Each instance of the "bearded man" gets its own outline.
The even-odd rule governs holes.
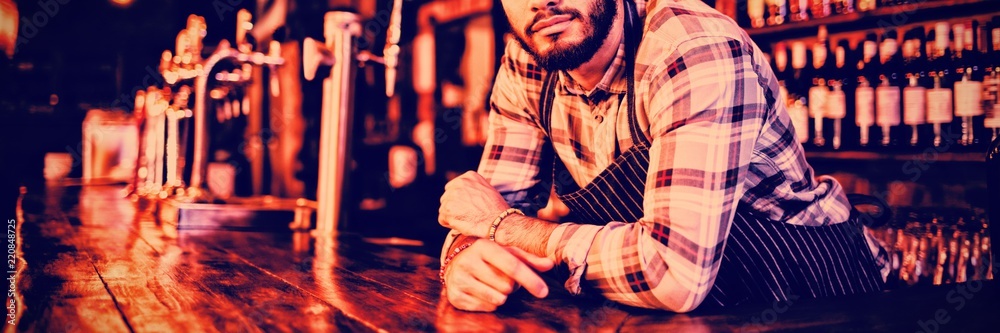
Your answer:
[[[733,20],[697,0],[502,0],[516,40],[507,45],[491,98],[490,132],[478,172],[470,172],[448,183],[441,199],[439,222],[452,230],[442,252],[442,280],[448,302],[465,311],[494,311],[519,285],[538,298],[549,292],[539,273],[556,267],[568,276],[564,285],[571,294],[595,293],[625,305],[685,312],[705,304],[723,306],[811,297],[827,297],[880,291],[884,284],[884,252],[865,231],[840,184],[831,177],[815,177],[794,132],[783,102],[778,99],[779,84],[763,53]],[[533,218],[553,187],[570,212],[563,224]]]

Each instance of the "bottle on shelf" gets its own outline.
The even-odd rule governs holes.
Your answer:
[[[809,102],[807,99],[809,87],[806,83],[806,79],[810,77],[807,70],[809,57],[811,52],[807,49],[807,45],[802,41],[796,41],[791,43],[791,65],[792,69],[790,75],[785,81],[791,101],[788,111],[793,119],[793,123],[796,128],[796,132],[801,143],[807,143],[809,138],[810,131],[809,130],[810,110],[807,106]]]
[[[857,0],[856,3],[857,7],[857,11],[861,12],[870,11],[876,9],[878,0]]]
[[[751,28],[760,28],[764,27],[766,23],[765,18],[765,10],[766,6],[765,4],[766,0],[747,0],[747,12],[749,19]]]
[[[954,108],[955,116],[961,119],[961,137],[959,144],[965,147],[973,147],[979,144],[979,139],[976,134],[976,123],[981,123],[980,119],[985,114],[982,105],[982,94],[983,86],[977,61],[978,45],[976,39],[978,32],[978,22],[968,21],[953,26],[954,36],[952,65],[955,69],[954,74]]]
[[[994,138],[987,151],[986,160],[988,199],[987,207],[989,221],[1000,221],[1000,137]],[[992,252],[990,241],[992,237],[991,229],[994,229],[989,225],[984,225],[985,229],[982,233],[979,247],[982,257],[981,264],[976,266],[977,272],[985,271],[988,279],[992,279],[992,274],[995,255]],[[988,266],[988,270],[980,269]]]
[[[833,8],[832,13],[839,15],[849,14],[855,12],[855,0],[832,0],[832,6]]]
[[[812,52],[812,74],[811,78],[812,84],[808,91],[808,102],[809,114],[813,121],[813,144],[817,149],[826,146],[824,130],[824,118],[827,112],[827,104],[830,93],[830,87],[828,83],[833,61],[830,48],[827,44],[827,35],[825,26],[819,28],[818,42],[813,45]]]
[[[818,19],[827,17],[831,15],[833,11],[834,7],[833,3],[837,0],[811,0],[811,4],[810,11],[812,18]]]
[[[985,127],[991,132],[990,141],[996,140],[1000,134],[1000,58],[1000,25],[1000,16],[994,18],[986,24],[983,35],[986,45],[982,50],[983,54],[984,80],[983,104],[986,115],[984,122]]]
[[[922,27],[916,27],[905,33],[902,50],[904,62],[904,69],[907,85],[903,90],[903,121],[910,129],[908,145],[912,148],[921,146],[925,137],[922,133],[926,123],[926,91],[924,87],[927,77],[926,68],[927,64],[924,55],[924,42],[925,36]]]
[[[829,71],[829,78],[827,84],[830,86],[831,90],[827,96],[826,103],[825,118],[832,119],[833,133],[831,144],[832,149],[837,150],[841,149],[843,141],[843,119],[847,117],[848,109],[846,92],[854,87],[849,85],[853,77],[850,70],[848,57],[851,50],[849,41],[843,39],[834,50],[833,55],[834,59],[827,59],[827,64],[833,63],[833,70]]]
[[[767,0],[768,4],[768,11],[767,26],[775,26],[785,24],[788,13],[787,0]]]
[[[950,65],[950,54],[948,37],[950,28],[947,23],[939,23],[928,35],[933,37],[933,52],[930,56],[929,75],[933,81],[933,88],[927,90],[927,122],[933,125],[934,134],[933,145],[938,148],[945,143],[944,130],[947,129],[950,135],[950,126],[954,119],[952,109],[952,90],[947,84]]]
[[[793,22],[801,22],[809,20],[809,16],[808,11],[810,7],[810,0],[786,0],[788,1],[790,21]]]
[[[896,30],[891,30],[883,34],[879,52],[880,70],[878,74],[879,85],[876,89],[876,123],[881,129],[881,146],[885,149],[895,146],[893,129],[900,125],[900,112],[901,90],[903,76],[899,68],[901,63],[898,44],[898,36]]]
[[[794,87],[794,82],[793,71],[789,65],[789,57],[787,44],[783,42],[778,42],[775,46],[772,58],[775,75],[779,82],[779,99],[778,103],[785,105],[797,137],[798,142],[803,143],[808,142],[808,111],[805,107],[803,102],[797,96],[793,96],[789,90],[789,86]]]
[[[859,145],[863,148],[869,147],[870,141],[870,130],[871,126],[875,125],[875,91],[872,84],[877,78],[877,70],[876,65],[879,61],[875,58],[878,54],[878,45],[877,36],[873,33],[869,33],[860,47],[862,55],[857,64],[858,68],[857,77],[858,86],[855,90],[855,122],[860,131],[859,136]]]

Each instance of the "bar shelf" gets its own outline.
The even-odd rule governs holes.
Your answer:
[[[807,151],[806,156],[809,161],[828,160],[880,161],[923,161],[932,160],[936,162],[962,162],[985,163],[986,152],[938,152],[932,149],[925,152],[903,153],[886,153],[862,151]]]
[[[826,26],[831,34],[879,28],[889,26],[896,27],[904,25],[961,17],[974,16],[993,13],[1000,13],[1000,7],[998,2],[993,0],[960,0],[942,1],[929,0],[918,3],[876,8],[871,11],[834,15],[822,18],[798,22],[790,22],[780,25],[746,29],[747,33],[758,43],[776,42],[782,40],[815,36],[820,26]]]

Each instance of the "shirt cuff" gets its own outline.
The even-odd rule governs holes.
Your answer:
[[[569,277],[565,283],[566,290],[575,295],[579,295],[582,291],[581,284],[586,267],[588,253],[598,232],[602,230],[604,226],[574,224],[566,223],[556,227],[549,238],[546,251],[546,255],[557,263],[566,263],[569,270]]]

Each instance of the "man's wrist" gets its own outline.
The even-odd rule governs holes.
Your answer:
[[[496,237],[495,241],[500,245],[516,247],[538,256],[547,257],[546,249],[548,245],[549,237],[558,224],[543,220],[517,214],[512,214],[505,219],[496,232]]]

